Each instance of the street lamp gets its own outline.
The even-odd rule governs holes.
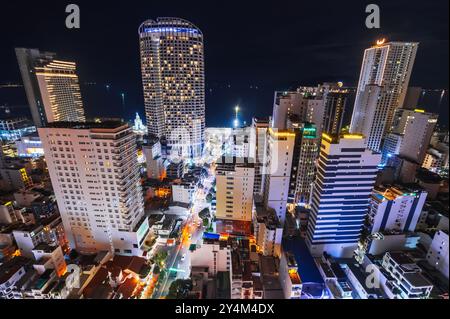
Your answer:
[[[239,121],[238,117],[240,109],[241,108],[237,105],[235,108],[235,115],[234,126],[236,129],[239,125]]]

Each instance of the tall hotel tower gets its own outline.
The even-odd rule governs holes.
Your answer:
[[[85,118],[78,77],[76,73],[76,63],[58,60],[55,53],[45,52],[41,52],[37,49],[16,48],[16,54],[33,120],[34,124],[38,127],[45,127],[48,123],[61,121],[84,122]]]
[[[51,181],[54,189],[66,234],[72,248],[88,253],[104,250],[118,254],[137,255],[141,253],[140,248],[148,231],[148,221],[144,215],[144,202],[140,182],[139,166],[136,156],[135,135],[127,124],[113,121],[101,123],[79,123],[59,122],[51,123],[45,128],[38,129],[42,141]]]
[[[139,28],[142,77],[147,126],[149,133],[166,140],[171,155],[196,158],[201,155],[204,141],[205,115],[204,51],[203,36],[200,30],[190,22],[179,18],[159,18],[155,20],[146,20]]]
[[[374,46],[365,50],[356,96],[352,118],[350,132],[355,133],[363,133],[367,138],[367,144],[369,149],[379,151],[381,146],[381,141],[391,129],[394,113],[399,108],[403,107],[404,102],[418,46],[417,42],[392,42],[386,43],[383,39]]]
[[[363,136],[354,134],[334,135],[323,134],[316,179],[314,183],[311,204],[311,213],[307,233],[307,243],[313,256],[320,256],[324,251],[335,257],[351,257],[357,245],[369,207],[369,199],[376,179],[378,167],[382,156],[366,148],[366,142]]]

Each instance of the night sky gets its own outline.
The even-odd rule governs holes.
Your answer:
[[[431,89],[448,89],[449,51],[448,0],[418,1],[407,0],[373,1],[233,1],[132,1],[71,1],[3,1],[0,5],[0,84],[9,82],[22,83],[14,52],[14,46],[31,47],[57,52],[60,58],[77,62],[87,116],[123,116],[131,119],[136,111],[143,115],[143,104],[137,28],[144,20],[164,16],[180,17],[191,21],[201,29],[205,38],[205,51],[207,98],[207,126],[230,126],[232,119],[234,105],[239,104],[243,110],[243,119],[250,121],[252,116],[266,116],[271,114],[274,91],[294,88],[299,85],[314,85],[326,81],[342,81],[349,87],[357,84],[364,49],[381,36],[394,41],[416,41],[420,43],[410,85]],[[70,3],[77,3],[81,10],[81,30],[70,30],[65,28],[65,6]],[[377,3],[381,9],[381,29],[367,29],[365,8],[368,3]],[[441,121],[448,116],[448,90],[440,106],[437,99],[430,99],[429,105],[421,105],[424,109],[441,113]],[[7,94],[0,95],[0,105],[25,104],[25,95],[22,88],[10,98]],[[125,108],[119,95],[125,92]],[[112,85],[107,92],[105,84]],[[97,85],[85,85],[89,82]]]

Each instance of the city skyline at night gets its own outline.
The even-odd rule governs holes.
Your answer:
[[[32,4],[33,12],[21,12],[18,3],[6,3],[0,11],[1,49],[0,104],[0,300],[58,299],[83,304],[88,300],[132,300],[151,304],[150,315],[164,308],[165,316],[238,317],[250,314],[278,318],[291,315],[310,300],[344,301],[414,299],[449,300],[449,176],[450,142],[448,124],[448,1],[382,1],[378,3],[286,1],[270,5],[243,3],[119,3],[93,2]],[[32,29],[26,19],[37,16]]]
[[[401,0],[396,2],[382,1],[380,5],[383,10],[381,29],[367,29],[364,25],[364,4],[357,2],[342,3],[328,2],[323,11],[319,3],[305,2],[298,4],[288,1],[273,8],[262,5],[259,14],[252,13],[252,5],[232,2],[227,5],[212,6],[206,3],[195,9],[189,5],[174,6],[171,10],[157,3],[151,5],[147,10],[154,16],[180,16],[192,22],[202,30],[206,39],[205,46],[206,126],[232,126],[234,106],[240,104],[242,118],[250,125],[252,116],[267,116],[271,114],[273,91],[295,89],[301,85],[316,85],[321,82],[343,82],[347,86],[356,88],[364,49],[372,45],[377,39],[385,37],[387,41],[418,41],[420,45],[411,80],[411,86],[419,86],[427,90],[436,89],[441,91],[434,93],[430,90],[423,98],[423,107],[432,112],[443,114],[441,121],[448,118],[448,79],[444,71],[448,68],[448,47],[447,43],[448,33],[444,17],[448,9],[448,1],[438,1],[430,4],[419,1],[413,3]],[[63,57],[76,61],[87,117],[103,116],[132,118],[137,111],[144,117],[144,108],[142,86],[140,80],[139,44],[135,31],[143,21],[149,18],[144,5],[122,8],[80,1],[82,26],[79,30],[67,30],[64,25],[64,13],[59,18],[57,11],[64,12],[65,4],[57,4],[50,11],[38,7],[32,12],[39,12],[41,33],[34,34],[27,31],[25,21],[33,21],[31,10],[24,13],[19,20],[5,13],[21,10],[12,2],[1,12],[4,28],[11,27],[17,32],[5,34],[3,40],[6,49],[0,52],[2,61],[8,61],[0,77],[0,84],[21,82],[20,72],[16,69],[14,47],[29,47],[56,52]],[[26,96],[20,92],[4,92],[0,91],[0,104],[26,104]],[[425,16],[415,10],[416,6],[433,14]],[[125,108],[122,104],[121,93],[125,93]],[[442,90],[447,90],[441,102],[440,97]],[[227,21],[231,15],[235,19],[234,23]],[[288,12],[287,7],[298,8]],[[344,19],[348,15],[357,19]],[[314,32],[309,31],[311,26],[315,26]],[[238,6],[240,10],[234,11],[234,6]]]

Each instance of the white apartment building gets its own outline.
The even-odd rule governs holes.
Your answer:
[[[165,137],[171,156],[191,157],[195,158],[201,156],[204,142],[205,118],[205,95],[203,34],[196,26],[185,20],[178,18],[162,17],[155,20],[147,20],[140,25],[139,30],[142,76],[147,128],[149,134],[153,134],[159,138]]]
[[[325,100],[319,87],[301,87],[297,91],[281,92],[275,92],[273,112],[271,126],[274,129],[284,130],[287,129],[287,122],[290,115],[297,115],[302,122],[310,122],[316,124],[319,134],[321,134],[325,116]]]
[[[253,198],[254,176],[254,164],[246,163],[244,159],[233,158],[235,159],[228,161],[232,163],[228,164],[226,159],[224,164],[218,164],[216,171],[216,217],[220,219],[242,221],[250,222],[252,220]]]
[[[358,85],[350,130],[351,133],[362,133],[367,137],[369,149],[377,151],[381,148],[380,144],[382,139],[391,129],[395,110],[402,107],[404,102],[418,46],[417,42],[386,42],[384,39],[379,41],[373,46],[365,50]]]
[[[265,207],[274,209],[278,218],[282,225],[284,225],[289,191],[290,177],[294,150],[295,134],[292,130],[280,130],[270,128],[268,131],[268,142],[265,166],[266,176],[265,174],[264,197],[264,203]]]
[[[421,164],[424,162],[430,143],[438,118],[438,114],[427,113],[420,109],[411,110],[401,109],[395,113],[392,132],[386,136],[382,150],[384,163],[393,155],[399,155],[411,161]]]
[[[58,277],[63,276],[66,272],[67,266],[61,246],[50,246],[44,243],[39,245],[32,250],[34,260],[36,260],[34,267],[38,272],[42,274],[48,269],[54,269]]]
[[[449,277],[449,237],[448,232],[442,230],[438,230],[435,234],[432,242],[427,254],[427,260],[429,264],[438,270],[448,279]]]
[[[188,204],[192,203],[193,200],[193,196],[196,190],[196,185],[192,182],[180,182],[182,183],[172,185],[172,198],[173,202],[178,203]]]
[[[403,138],[399,154],[418,163],[422,163],[429,146],[430,142],[438,117],[436,114],[422,112],[424,111],[417,109],[413,111],[401,110],[401,119],[406,118],[404,127],[399,127],[398,129],[403,131]]]
[[[202,244],[197,246],[196,250],[192,252],[190,256],[192,268],[199,267],[207,267],[209,275],[216,276],[218,272],[231,272],[231,247],[227,246],[225,242],[212,241],[210,242],[206,242]]]
[[[253,127],[249,126],[248,127],[238,128],[233,128],[230,135],[224,145],[224,156],[229,157],[244,158],[248,158],[250,162],[254,163],[256,154],[256,131]]]
[[[148,231],[148,220],[144,216],[144,205],[137,156],[135,135],[127,124],[112,121],[101,123],[53,123],[47,128],[40,128],[39,132],[45,152],[45,156],[51,180],[66,233],[71,248],[84,252],[96,252],[105,250],[120,254],[139,255],[142,243]]]
[[[386,135],[383,145],[382,150],[382,163],[387,164],[389,163],[389,159],[396,155],[400,153],[401,146],[403,141],[403,135],[395,133],[390,133]]]
[[[61,219],[59,216],[55,216],[46,223],[41,225],[22,225],[13,230],[12,234],[19,250],[20,250],[20,254],[29,258],[33,257],[33,249],[41,244],[46,244],[54,246],[66,246],[66,236],[63,224]]]
[[[350,131],[356,133],[360,133],[367,137],[367,144],[369,149],[378,150],[381,146],[381,142],[384,134],[386,113],[385,111],[379,107],[379,103],[380,97],[383,93],[381,86],[374,84],[370,84],[365,86],[358,96],[358,111],[353,113]]]
[[[371,225],[371,229],[372,233],[387,231],[414,232],[418,222],[427,197],[427,192],[419,187],[412,188],[404,186],[395,185],[390,187],[376,187],[373,191],[371,197],[368,218]]]
[[[382,261],[382,267],[395,279],[390,283],[400,291],[399,297],[403,299],[421,299],[429,297],[433,288],[433,286],[424,276],[420,267],[408,256],[400,252],[388,252],[384,254]]]

